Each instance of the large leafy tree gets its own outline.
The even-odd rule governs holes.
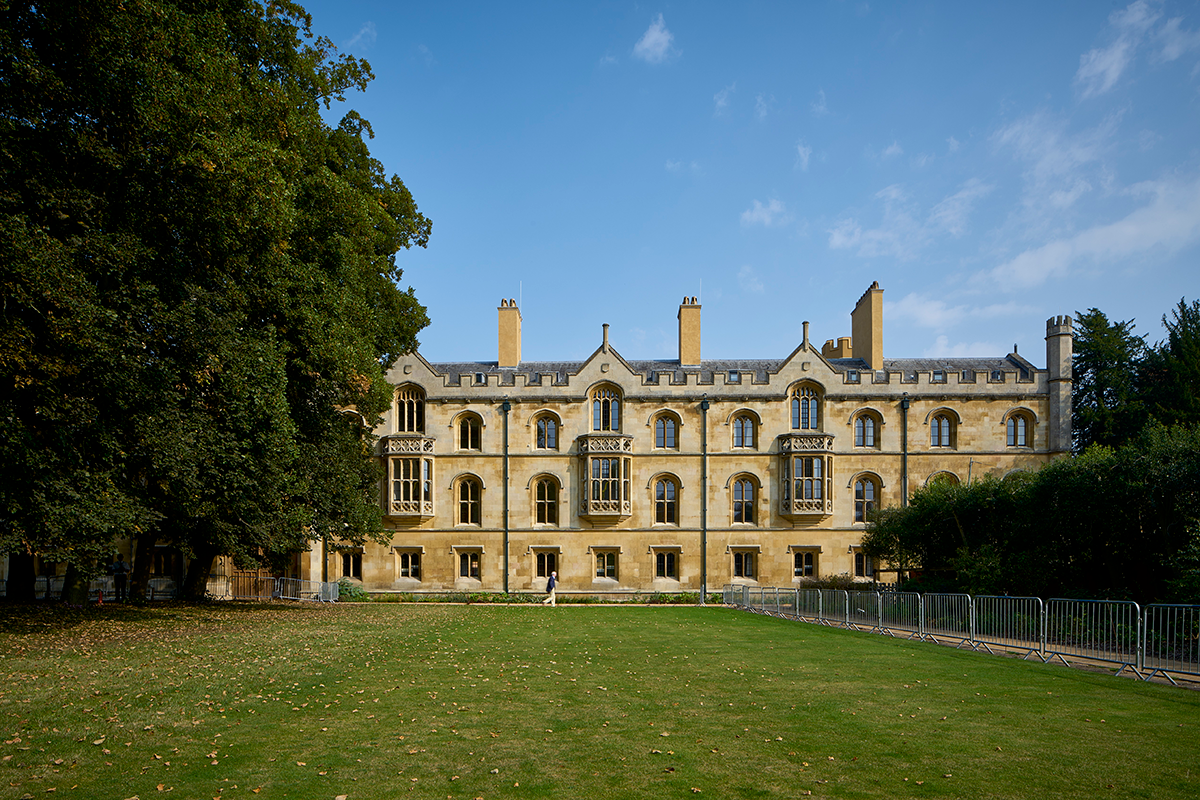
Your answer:
[[[193,558],[187,588],[197,595],[217,553],[248,564],[293,551],[325,532],[358,541],[381,530],[369,429],[390,398],[381,370],[400,352],[411,349],[428,318],[412,292],[398,289],[397,251],[426,243],[431,229],[402,182],[369,156],[367,123],[352,112],[335,128],[322,121],[321,109],[371,78],[366,62],[336,54],[329,41],[311,37],[309,17],[293,3],[243,0],[49,0],[0,3],[0,346],[0,548],[11,554],[15,595],[33,553],[87,570],[108,556],[117,537],[138,539],[134,591],[150,569],[147,557],[156,542],[175,543]]]
[[[1168,337],[1149,350],[1141,365],[1140,381],[1149,411],[1158,420],[1169,425],[1179,424],[1192,425],[1200,423],[1200,301],[1187,302],[1182,298],[1169,315],[1163,315],[1163,324]]]
[[[1134,333],[1134,321],[1111,322],[1102,311],[1094,308],[1085,313],[1077,314],[1073,361],[1073,429],[1074,451],[1079,454],[1095,443],[1110,446],[1122,443],[1139,431],[1144,423],[1144,403],[1138,388],[1138,371],[1147,351],[1145,340]]]

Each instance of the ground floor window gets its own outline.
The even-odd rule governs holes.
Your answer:
[[[418,552],[402,552],[398,553],[399,569],[398,576],[402,578],[408,578],[418,580],[421,578],[421,554]]]
[[[608,551],[596,551],[596,578],[618,580],[618,555],[617,551],[612,550]]]
[[[673,551],[660,551],[656,553],[656,570],[655,574],[657,578],[664,578],[678,580],[679,576],[678,567],[678,554]]]
[[[817,556],[815,552],[811,551],[794,551],[794,577],[809,578],[817,576]]]
[[[550,573],[557,571],[557,553],[553,552],[538,552],[536,555],[536,577],[543,578],[549,577]]]
[[[476,552],[464,552],[459,554],[459,576],[462,578],[469,578],[478,580],[481,578],[480,561],[480,553]]]
[[[752,551],[735,551],[733,554],[733,576],[736,577],[752,579],[756,577],[756,553]]]
[[[362,576],[362,551],[347,551],[342,553],[342,576],[361,580]]]
[[[855,552],[855,577],[874,577],[875,571],[875,566],[874,559],[861,552]]]

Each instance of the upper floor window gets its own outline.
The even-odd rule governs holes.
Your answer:
[[[458,484],[458,523],[468,525],[481,525],[481,487],[479,481],[473,478],[464,478]]]
[[[535,445],[537,449],[545,449],[554,450],[558,449],[558,422],[553,416],[545,415],[537,418],[536,423],[536,440]]]
[[[1006,439],[1008,447],[1027,447],[1032,440],[1032,425],[1029,418],[1026,414],[1018,412],[1010,415],[1006,423],[1007,433]]]
[[[473,414],[466,414],[459,420],[459,450],[481,450],[481,435],[482,423],[479,417]]]
[[[875,510],[879,492],[878,485],[872,477],[863,476],[856,480],[854,486],[855,497],[854,512],[854,521],[859,523],[866,522],[871,511]]]
[[[793,390],[791,404],[792,429],[797,430],[819,430],[819,399],[817,391],[812,386],[801,386]]]
[[[542,478],[535,483],[535,523],[545,525],[558,525],[558,482],[551,478]]]
[[[936,383],[946,383],[946,374],[944,370],[937,369],[932,371],[931,376],[931,382]]]
[[[733,448],[755,448],[756,428],[754,419],[749,414],[743,414],[734,418],[733,423]]]
[[[424,510],[425,505],[432,502],[432,485],[433,463],[432,459],[411,458],[390,458],[393,512],[406,513],[419,513]]]
[[[621,428],[621,403],[619,394],[613,387],[602,387],[595,390],[592,395],[593,423],[593,431],[604,432],[619,432]]]
[[[396,430],[400,433],[423,433],[425,429],[424,408],[425,396],[423,391],[416,387],[407,386],[397,391],[397,421]]]
[[[955,428],[954,422],[950,414],[940,413],[933,417],[930,423],[930,443],[932,447],[953,447]]]
[[[672,478],[662,478],[655,482],[655,522],[659,524],[678,524],[677,505],[678,485]]]
[[[755,520],[755,495],[756,485],[750,478],[740,478],[733,483],[732,522],[737,523],[753,524]]]
[[[872,414],[866,413],[862,413],[855,418],[854,425],[854,447],[861,447],[872,448],[876,447],[877,435],[877,420]]]
[[[655,447],[662,449],[678,449],[678,422],[674,417],[668,414],[662,414],[655,419]]]

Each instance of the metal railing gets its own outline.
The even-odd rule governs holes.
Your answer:
[[[1115,675],[1128,671],[1144,680],[1159,677],[1176,684],[1176,677],[1200,676],[1200,605],[1151,604],[1144,607],[1132,602],[1092,601],[1058,598],[1043,602],[1040,598],[786,588],[725,585],[722,592],[725,604],[757,612],[814,623],[941,643],[993,653],[1004,652],[1072,665],[1072,661],[1116,666]]]

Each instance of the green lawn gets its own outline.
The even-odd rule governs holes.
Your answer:
[[[1200,692],[709,607],[530,607],[368,604],[318,607],[307,605],[134,608],[0,610],[0,797],[152,798],[387,798],[554,798],[791,797],[1117,797],[1186,798],[1200,794]]]

